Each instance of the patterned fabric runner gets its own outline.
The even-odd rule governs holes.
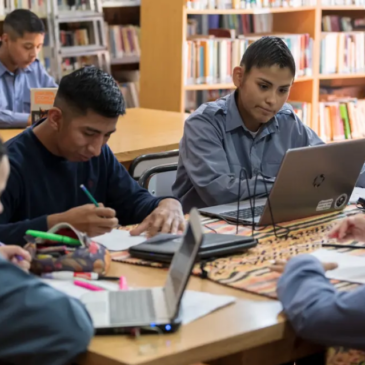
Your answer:
[[[308,253],[320,248],[323,242],[332,242],[327,237],[328,232],[342,219],[346,216],[362,213],[359,209],[353,206],[348,206],[342,213],[337,212],[280,224],[276,229],[277,237],[272,226],[267,227],[254,231],[254,236],[259,242],[258,246],[238,255],[224,257],[198,264],[193,271],[193,275],[201,275],[203,269],[207,278],[217,283],[255,294],[261,295],[277,300],[276,287],[279,275],[269,269],[272,260],[294,256],[303,253]],[[339,348],[329,349],[327,365],[365,365],[365,353],[358,351]],[[218,220],[206,219],[201,221],[206,229],[206,233],[236,234],[236,226]],[[129,255],[128,251],[112,253],[112,260],[131,264],[161,268],[167,267],[166,265],[134,258]],[[343,281],[331,280],[338,290],[352,290],[360,285]],[[338,249],[339,252],[347,252],[354,255],[365,256],[365,245],[363,249],[352,250],[347,248]],[[248,236],[252,234],[252,228],[239,226],[238,235]],[[287,234],[287,238],[280,238],[283,234]],[[356,242],[350,242],[353,244],[362,245]]]

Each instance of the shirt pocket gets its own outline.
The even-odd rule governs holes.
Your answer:
[[[272,177],[276,177],[280,168],[281,164],[281,161],[274,161],[273,160],[269,161],[263,162],[263,173],[265,176]]]

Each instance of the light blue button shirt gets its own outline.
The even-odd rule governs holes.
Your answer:
[[[185,213],[193,207],[203,207],[229,203],[237,201],[238,187],[241,183],[241,200],[253,195],[256,175],[259,171],[265,176],[266,186],[269,191],[276,177],[283,158],[288,149],[323,144],[324,142],[308,127],[303,124],[295,114],[291,106],[287,104],[267,123],[263,125],[255,136],[245,127],[236,105],[235,93],[215,101],[201,105],[185,122],[184,134],[179,146],[180,152],[179,163],[176,181],[173,187],[173,194],[181,200]],[[264,179],[260,177],[257,182],[256,189],[256,196],[266,195]],[[239,179],[241,167],[246,168],[248,181]]]
[[[37,60],[25,69],[19,69],[14,73],[10,72],[0,61],[0,128],[19,128],[26,127],[30,113],[30,88],[51,88],[58,87],[53,78],[49,76],[40,62]]]

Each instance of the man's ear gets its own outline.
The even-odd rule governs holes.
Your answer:
[[[49,124],[54,131],[60,131],[63,121],[63,115],[62,110],[57,107],[52,107],[48,112],[47,120]]]
[[[238,66],[234,68],[233,73],[233,82],[236,87],[237,88],[238,88],[242,85],[244,77],[245,70],[244,66]]]
[[[6,33],[4,33],[1,37],[1,42],[6,45],[8,44],[9,40],[9,35]]]

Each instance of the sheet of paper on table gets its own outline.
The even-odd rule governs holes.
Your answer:
[[[136,236],[131,236],[129,231],[121,230],[114,229],[109,233],[99,236],[93,237],[93,240],[106,248],[110,251],[123,251],[128,249],[133,246],[137,245],[143,242],[147,239],[144,235]]]

